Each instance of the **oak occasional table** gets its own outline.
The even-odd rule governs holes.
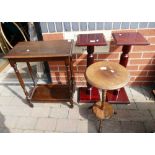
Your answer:
[[[33,107],[32,101],[42,102],[62,102],[62,101],[66,102],[70,102],[72,108],[73,106],[73,89],[72,66],[72,62],[71,64],[72,58],[72,42],[68,42],[67,40],[55,40],[53,41],[46,41],[26,42],[19,42],[4,58],[8,59],[10,63],[11,66],[13,67],[20,84],[26,96],[26,98],[30,107]],[[53,83],[45,84],[37,84],[33,76],[32,69],[29,62],[37,62],[40,61],[64,61],[65,63],[67,75],[68,82],[64,85],[58,84],[51,84]],[[34,86],[28,94],[28,92],[25,87],[25,85],[21,75],[17,67],[17,62],[26,62],[31,77],[33,81]]]
[[[93,112],[99,120],[100,122],[98,131],[101,132],[102,130],[102,123],[104,119],[108,119],[113,115],[114,111],[112,107],[112,105],[107,102],[105,102],[106,98],[106,92],[107,90],[111,90],[118,89],[125,86],[128,82],[130,78],[129,73],[126,68],[121,65],[120,64],[108,61],[100,61],[102,62],[97,62],[89,66],[86,71],[86,78],[89,83],[97,88],[102,89],[102,100],[94,104],[92,108]]]
[[[132,45],[140,45],[138,46],[145,45],[149,45],[149,44],[145,38],[144,39],[143,35],[138,32],[123,32],[121,33],[112,33],[112,35],[116,44],[116,45],[120,46],[124,46],[122,48],[122,53],[120,58],[120,62],[119,62],[122,66],[126,67],[128,62],[129,53],[131,49]],[[127,95],[124,88],[120,88],[122,89],[112,91],[108,91],[107,94],[107,101],[111,103],[122,104],[128,104],[130,103]]]
[[[77,38],[76,46],[87,46],[87,67],[94,63],[94,55],[93,57],[94,50],[94,46],[106,46],[107,44],[103,34],[101,33],[97,33],[95,34],[79,34]],[[93,103],[99,100],[100,100],[99,92],[97,88],[93,87],[88,83],[87,82],[87,87],[80,87],[78,91],[78,102],[89,103]]]

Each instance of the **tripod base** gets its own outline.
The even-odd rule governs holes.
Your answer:
[[[114,111],[112,105],[106,102],[105,101],[104,106],[102,110],[101,107],[102,102],[100,101],[95,104],[94,105],[92,109],[93,109],[93,113],[95,114],[97,118],[102,119],[109,119],[114,113]]]

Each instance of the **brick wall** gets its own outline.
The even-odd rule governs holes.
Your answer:
[[[131,77],[130,82],[127,84],[132,85],[139,85],[143,84],[146,85],[154,83],[155,79],[155,29],[153,28],[149,28],[145,29],[133,29],[127,30],[129,29],[123,30],[111,30],[111,32],[114,32],[137,31],[144,35],[146,38],[150,43],[150,45],[146,46],[133,46],[129,55],[129,60],[127,68],[129,70]],[[77,87],[86,85],[86,81],[84,75],[84,74],[86,67],[86,54],[73,53],[73,68],[74,76],[76,84]],[[122,46],[116,46],[112,40],[109,49],[109,53],[95,53],[94,56],[95,62],[104,60],[116,62],[120,63],[119,62],[120,56],[121,54]],[[62,62],[57,63],[53,62],[49,62],[49,66],[50,66],[53,83],[65,83],[66,81],[66,76],[64,63]],[[58,33],[43,33],[43,36],[44,40],[64,39],[63,34],[64,33],[60,33],[56,32]]]

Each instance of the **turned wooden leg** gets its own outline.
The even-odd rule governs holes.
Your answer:
[[[99,124],[98,133],[101,133],[102,131],[103,124],[103,120],[99,120]]]
[[[128,63],[129,53],[131,49],[131,45],[124,45],[122,49],[122,53],[120,57],[120,62],[119,62],[122,66],[126,67]],[[116,89],[118,90],[114,90],[113,93],[116,97],[120,94],[119,93],[120,89]]]
[[[87,46],[87,67],[94,63],[94,55],[93,57],[94,50],[94,46]],[[92,87],[87,81],[87,94],[90,94],[92,89]]]
[[[19,72],[19,70],[18,70],[16,62],[14,62],[10,61],[11,66],[13,67],[15,72],[20,84],[23,89],[24,92],[29,106],[32,107],[33,107],[33,105],[30,100],[29,95],[25,87],[25,85],[21,75]]]
[[[124,66],[125,68],[127,66],[128,62],[129,53],[131,49],[131,45],[124,45],[122,49],[122,53],[120,59],[120,64]]]
[[[71,62],[71,58],[70,58],[66,60],[65,59],[65,63],[67,75],[67,83],[69,86],[70,100],[70,108],[73,108],[73,85],[72,87],[73,83],[72,79],[73,81],[72,76],[72,72],[71,68],[72,70]]]
[[[29,62],[27,62],[27,66],[31,77],[33,82],[34,86],[36,86],[36,84],[35,80],[33,76],[33,73],[32,68]]]

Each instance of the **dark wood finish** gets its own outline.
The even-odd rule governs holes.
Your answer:
[[[114,39],[114,41],[117,43],[115,44],[119,46],[130,45],[149,45],[148,41],[143,37],[143,35],[138,32],[123,32],[119,33],[112,33],[112,35]]]
[[[94,87],[91,87],[91,91],[90,92],[86,92],[88,91],[87,87],[81,87],[78,92],[78,100],[79,102],[88,103],[95,103],[95,102],[100,100],[100,97],[98,89]]]
[[[78,35],[76,45],[79,46],[87,46],[87,67],[94,63],[94,55],[93,57],[94,50],[94,46],[104,46],[108,44],[106,42],[104,36],[102,33],[97,33],[95,34],[82,34]],[[99,93],[97,89],[96,88],[92,88],[92,87],[87,81],[87,86],[86,88],[84,87],[79,88],[78,98],[78,102],[83,102],[88,103],[95,102],[99,100]]]
[[[16,45],[4,58],[8,59],[11,65],[14,69],[17,77],[24,92],[29,105],[32,107],[33,106],[31,102],[32,101],[47,101],[47,100],[51,102],[54,101],[54,102],[59,101],[68,101],[71,103],[71,107],[73,107],[73,90],[74,86],[72,74],[72,58],[71,60],[72,52],[72,42],[68,42],[67,40],[61,40],[59,41],[46,41],[26,42],[21,42]],[[32,74],[32,69],[29,63],[29,62],[34,61],[59,61],[61,60],[65,61],[66,68],[67,70],[68,80],[67,85],[58,85],[58,86],[50,84],[36,85],[35,80]],[[32,79],[34,83],[34,88],[30,91],[30,95],[26,90],[24,82],[17,68],[16,62],[27,62],[27,65]]]
[[[60,85],[44,84],[38,84],[34,91],[33,91],[31,100],[34,101],[38,101],[42,102],[45,101],[49,102],[56,101],[54,102],[61,101],[59,102],[63,101],[67,101],[70,100],[69,86],[67,85]]]
[[[149,45],[148,41],[138,32],[125,32],[121,33],[112,33],[114,40],[118,46],[123,46],[122,49],[122,53],[120,59],[120,64],[125,67],[127,67],[129,55],[129,53],[131,49],[132,45]],[[107,101],[111,103],[122,103],[126,104],[130,103],[127,95],[124,89],[124,88],[119,89],[114,91],[108,91],[107,94]]]
[[[128,98],[127,94],[124,88],[120,88],[122,89],[115,90],[107,91],[107,101],[112,104],[129,104],[130,102]]]
[[[10,64],[13,68],[15,72],[21,86],[25,94],[27,100],[30,107],[33,107],[32,103],[30,102],[30,98],[25,86],[24,82],[20,73],[19,72],[18,67],[17,69],[17,65],[15,61],[9,60]]]
[[[94,34],[82,34],[78,35],[76,45],[79,46],[104,46],[108,44],[106,42],[104,36],[102,33],[96,33]]]
[[[24,58],[29,59],[33,58],[34,60],[38,58],[41,58],[41,60],[48,58],[62,57],[71,56],[71,49],[72,43],[67,41],[68,40],[55,40],[53,41],[43,41],[25,42],[20,42],[3,58],[14,59],[22,59]]]
[[[126,67],[128,62],[129,54],[131,47],[131,45],[124,45],[122,49],[122,53],[120,59],[120,64],[125,67]]]

